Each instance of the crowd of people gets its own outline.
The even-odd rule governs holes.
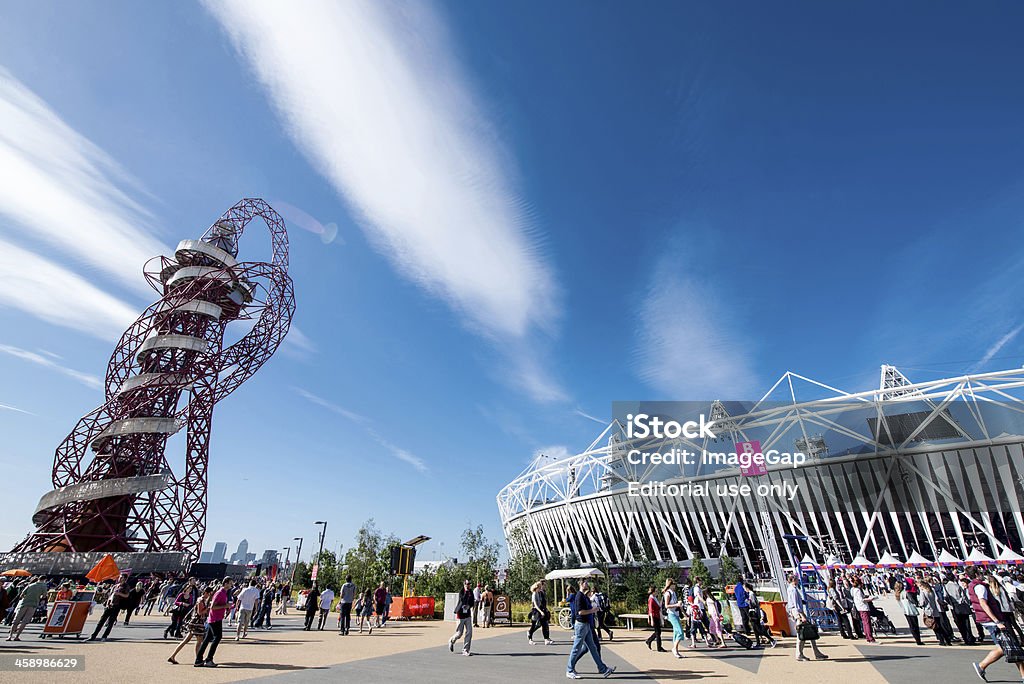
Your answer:
[[[990,666],[1002,658],[1015,665],[1024,679],[1024,585],[1018,569],[971,566],[965,569],[935,568],[882,570],[868,569],[834,570],[813,595],[823,595],[823,605],[812,607],[796,576],[790,578],[785,594],[786,612],[796,626],[795,658],[802,662],[812,659],[827,659],[818,643],[821,608],[828,610],[842,638],[877,643],[880,633],[895,633],[896,627],[876,604],[881,596],[890,596],[902,613],[915,644],[926,644],[924,631],[929,629],[940,646],[988,644],[993,646],[972,668],[983,681]],[[168,618],[162,637],[178,641],[167,662],[177,664],[176,656],[192,642],[196,667],[217,667],[215,656],[227,622],[237,642],[247,638],[251,629],[272,629],[271,616],[286,614],[293,590],[289,583],[258,576],[236,583],[230,578],[204,583],[194,578],[124,577],[99,587],[90,598],[102,611],[88,639],[105,641],[118,621],[128,626],[133,615],[159,613]],[[698,580],[669,578],[662,587],[648,586],[647,615],[652,632],[645,640],[647,648],[685,658],[682,647],[726,649],[728,641],[741,648],[776,647],[762,599],[749,580],[741,580],[732,589],[732,605],[722,591],[710,591]],[[585,580],[567,587],[564,604],[549,597],[547,581],[540,579],[531,588],[527,641],[532,646],[539,631],[545,645],[551,645],[552,605],[567,606],[573,637],[565,676],[579,679],[576,669],[581,659],[589,653],[600,675],[607,677],[614,671],[601,658],[602,639],[613,639],[611,606],[607,596]],[[393,598],[387,582],[358,588],[349,575],[340,587],[314,585],[304,596],[304,630],[324,630],[333,611],[337,613],[337,634],[347,636],[354,629],[368,634],[387,625]],[[38,576],[7,581],[0,589],[0,617],[10,628],[6,640],[19,641],[27,625],[41,617],[49,600],[73,600],[77,594],[74,581],[63,579],[54,581]],[[473,628],[493,626],[496,595],[491,586],[466,579],[451,612],[457,627],[447,643],[451,652],[461,639],[463,655],[472,656]],[[662,633],[666,622],[671,628],[671,649],[665,649]]]

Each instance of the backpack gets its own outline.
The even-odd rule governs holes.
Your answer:
[[[603,593],[599,592],[596,595],[598,606],[601,610],[606,612],[610,609],[610,605],[607,596]]]

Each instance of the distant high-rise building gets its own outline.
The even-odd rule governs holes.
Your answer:
[[[215,543],[212,553],[211,562],[216,564],[225,562],[227,547],[226,542],[219,541]]]
[[[205,551],[201,553],[199,563],[210,563],[212,558],[212,551]]]
[[[246,564],[247,560],[248,544],[247,540],[243,539],[239,544],[235,553],[231,556],[230,561],[233,564]]]
[[[256,558],[256,554],[254,553],[247,553],[245,557],[244,564],[250,564],[255,562]]]

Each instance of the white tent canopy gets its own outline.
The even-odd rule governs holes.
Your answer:
[[[1024,557],[1014,552],[1007,547],[999,555],[996,560],[997,563],[1004,564],[1024,564]]]
[[[830,555],[826,560],[825,566],[828,568],[839,568],[846,567],[846,564],[841,561],[838,557],[834,555]]]
[[[994,563],[994,560],[986,555],[979,549],[976,546],[970,553],[964,561],[969,565],[985,565]]]
[[[934,566],[934,562],[924,557],[918,552],[915,550],[908,559],[906,563],[907,566],[916,567]]]
[[[545,577],[546,580],[578,579],[596,577],[604,577],[604,573],[600,570],[596,568],[578,568],[576,569],[560,569],[549,572]]]
[[[819,564],[810,557],[809,554],[805,554],[800,562],[800,566],[803,567],[810,566],[814,568],[820,568]]]
[[[888,568],[903,567],[903,562],[899,561],[895,556],[888,551],[886,551],[880,560],[875,564],[877,567]]]
[[[954,556],[947,550],[942,550],[937,560],[937,563],[944,566],[961,565],[965,562]]]
[[[856,568],[871,568],[875,567],[875,564],[869,561],[862,555],[858,555],[849,565],[849,567]]]

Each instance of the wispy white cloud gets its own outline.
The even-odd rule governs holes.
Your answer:
[[[1024,328],[1024,323],[1014,328],[998,339],[995,343],[991,345],[980,360],[973,366],[972,370],[976,370],[982,368],[998,354],[1005,346],[1016,338]]]
[[[538,252],[527,208],[508,169],[515,168],[454,57],[455,51],[441,19],[424,3],[312,0],[300,4],[245,0],[207,0],[207,5],[263,84],[296,144],[357,212],[370,239],[407,276],[446,301],[486,334],[524,336],[534,325],[547,325],[554,315],[553,278]]]
[[[368,419],[359,414],[327,400],[304,389],[297,387],[291,388],[300,396],[311,402],[335,413],[353,422],[363,425],[368,424]]]
[[[395,458],[404,462],[421,472],[427,472],[429,469],[423,460],[411,452],[395,445],[379,433],[368,418],[299,387],[291,388],[300,396],[313,403],[339,415],[360,426],[364,429],[367,435],[392,454]]]
[[[20,413],[28,415],[36,415],[32,413],[14,406],[0,403],[0,410],[6,410]]]
[[[93,283],[57,264],[0,238],[0,305],[14,308],[53,324],[81,331],[107,341],[116,340],[137,316],[138,311],[117,298],[96,287]]]
[[[568,395],[551,369],[551,365],[540,361],[534,354],[523,351],[506,354],[508,359],[503,368],[504,379],[506,383],[524,393],[534,401],[547,404],[568,401]]]
[[[603,426],[606,426],[612,421],[608,420],[603,420],[585,412],[581,409],[577,407],[572,412],[579,416],[599,424]]]
[[[372,244],[392,262],[397,272],[449,304],[467,327],[494,343],[511,367],[500,377],[542,403],[566,399],[556,379],[537,364],[521,362],[515,349],[553,332],[560,307],[556,281],[543,255],[527,202],[518,192],[514,162],[454,56],[456,49],[441,20],[427,3],[311,0],[298,4],[256,0],[204,0],[266,90],[296,145],[347,202]],[[319,234],[320,223],[303,212],[290,211],[300,222]]]
[[[284,341],[282,348],[283,351],[299,358],[307,358],[315,353],[317,350],[316,346],[310,338],[300,329],[296,325],[292,324]]]
[[[122,188],[134,183],[107,154],[70,126],[42,100],[21,83],[9,72],[0,67],[0,206],[1,228],[9,233],[18,232],[33,241],[38,240],[63,253],[95,274],[103,273],[137,292],[152,294],[141,275],[141,268],[147,259],[168,251],[152,234],[149,214],[126,194]]]
[[[92,389],[100,389],[102,385],[101,379],[96,376],[78,371],[59,364],[51,358],[38,353],[26,350],[10,345],[0,344],[0,352],[58,372]]]
[[[756,389],[748,340],[733,330],[725,313],[728,309],[727,302],[722,301],[706,280],[699,279],[692,270],[684,268],[678,254],[670,249],[655,267],[638,315],[637,340],[634,361],[637,374],[646,384],[673,400],[698,400],[742,397]]]

